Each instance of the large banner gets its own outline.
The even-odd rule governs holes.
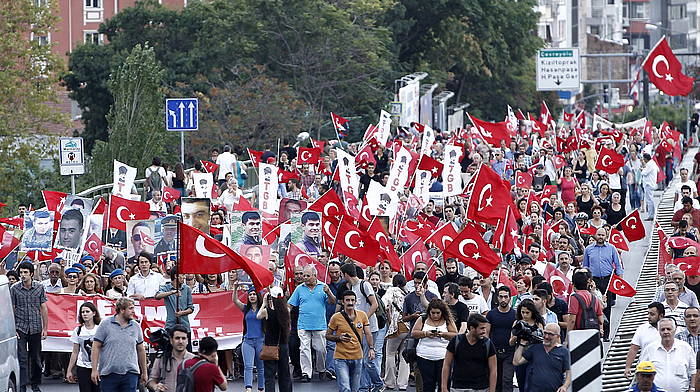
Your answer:
[[[241,343],[243,329],[242,314],[234,305],[231,298],[232,292],[227,291],[209,294],[193,294],[194,312],[189,317],[193,341],[197,341],[206,336],[212,336],[217,340],[220,350],[232,349]],[[43,343],[42,350],[56,352],[71,352],[72,344],[68,339],[77,324],[78,309],[83,302],[94,302],[103,320],[115,314],[114,300],[101,296],[84,296],[60,294],[47,294],[48,302],[48,337]],[[147,337],[151,331],[162,327],[166,319],[166,308],[163,300],[147,299],[142,301],[135,301],[136,318],[143,321],[142,326]]]

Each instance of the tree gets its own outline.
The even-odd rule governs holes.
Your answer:
[[[31,0],[16,0],[12,1],[0,1],[0,81],[0,135],[15,135],[19,133],[42,132],[48,124],[63,124],[68,127],[68,117],[60,113],[58,107],[49,103],[57,103],[58,77],[64,66],[60,57],[55,55],[50,51],[52,46],[47,39],[49,32],[55,25],[57,19],[52,12],[56,7],[55,0],[39,2]]]
[[[164,89],[163,84],[164,70],[155,58],[154,50],[150,46],[137,44],[119,67],[111,75],[108,84],[110,92],[114,98],[114,103],[108,115],[109,137],[107,142],[97,141],[93,153],[94,162],[90,173],[93,183],[111,183],[114,159],[137,168],[144,168],[150,165],[153,156],[162,156],[168,139],[172,139],[163,128]]]
[[[238,78],[210,88],[208,96],[201,101],[205,111],[202,115],[204,121],[198,132],[192,134],[192,147],[187,150],[195,156],[206,156],[210,147],[226,143],[258,149],[263,148],[270,148],[270,142],[278,138],[293,139],[296,135],[295,130],[301,129],[307,120],[308,106],[288,84],[266,75],[264,67],[260,66],[252,68],[243,68],[229,71]]]

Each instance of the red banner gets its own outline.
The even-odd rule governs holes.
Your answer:
[[[198,340],[206,336],[213,336],[218,341],[220,350],[233,349],[241,342],[243,329],[242,314],[233,304],[230,291],[209,294],[193,294],[194,312],[189,317],[193,341]],[[115,313],[114,300],[101,296],[87,296],[52,294],[47,294],[49,323],[48,338],[43,343],[42,351],[65,352],[70,352],[73,347],[68,338],[77,324],[78,307],[85,302],[94,302],[103,320]],[[145,318],[145,327],[155,330],[163,326],[166,319],[166,308],[163,300],[148,299],[135,302],[136,317],[139,321]]]

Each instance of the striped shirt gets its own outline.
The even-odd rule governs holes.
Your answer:
[[[11,297],[14,310],[15,322],[17,331],[30,335],[35,334],[40,334],[43,329],[43,324],[41,314],[41,305],[47,301],[44,287],[40,282],[32,281],[31,288],[26,288],[21,281],[12,285],[10,289]]]
[[[679,300],[675,309],[671,309],[667,301],[662,302],[665,310],[665,316],[672,318],[676,321],[677,326],[685,328],[686,325],[684,319],[684,314],[685,310],[690,306],[685,303]]]
[[[696,335],[692,335],[688,330],[689,329],[684,329],[676,334],[674,338],[684,341],[690,345],[697,354],[700,349],[700,334]]]

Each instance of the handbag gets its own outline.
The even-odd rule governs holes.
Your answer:
[[[411,337],[405,338],[404,345],[405,345],[403,350],[402,355],[405,361],[410,364],[417,360],[417,347],[419,339]]]
[[[267,361],[275,361],[279,360],[279,346],[275,345],[263,345],[262,349],[259,355],[260,360]]]

